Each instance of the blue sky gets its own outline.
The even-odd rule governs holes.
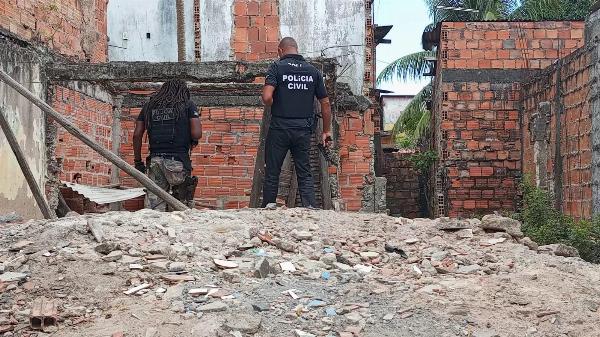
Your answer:
[[[377,71],[379,72],[384,69],[387,64],[402,56],[415,52],[422,51],[421,42],[421,36],[424,29],[430,21],[426,7],[423,0],[375,0],[375,22],[379,25],[394,25],[391,31],[386,37],[392,40],[392,44],[382,44],[377,47]],[[415,94],[419,92],[422,87],[428,83],[428,80],[420,82],[413,82],[405,83],[396,81],[380,84],[380,88],[394,91],[397,94]]]

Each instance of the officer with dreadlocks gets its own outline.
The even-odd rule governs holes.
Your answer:
[[[191,177],[192,168],[190,156],[192,148],[196,146],[201,136],[201,129],[200,116],[196,107],[190,99],[190,93],[185,82],[178,80],[171,80],[164,83],[160,89],[143,108],[137,119],[133,138],[135,167],[142,172],[146,173],[146,166],[148,166],[148,176],[163,189],[172,193],[174,197],[193,208],[193,197],[197,182],[197,177]],[[147,201],[147,208],[166,211],[167,207],[166,203],[154,194],[148,192]],[[144,131],[148,131],[150,153],[144,165],[141,154]]]
[[[262,94],[262,99],[264,104],[271,107],[272,117],[266,142],[266,166],[263,190],[263,207],[270,203],[276,202],[281,168],[288,151],[291,151],[295,166],[301,200],[303,207],[313,208],[317,206],[315,198],[314,183],[310,163],[311,138],[317,122],[314,107],[315,96],[320,102],[323,121],[323,133],[320,140],[324,146],[328,146],[331,139],[331,108],[322,74],[298,53],[298,45],[292,37],[286,37],[279,43],[278,52],[280,59],[272,64],[268,72]]]

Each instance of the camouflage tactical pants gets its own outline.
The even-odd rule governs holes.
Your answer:
[[[147,176],[161,188],[170,193],[172,193],[173,188],[175,188],[183,184],[190,174],[191,173],[184,169],[183,165],[180,161],[159,157],[152,157],[148,166]],[[148,208],[160,211],[165,211],[169,210],[166,203],[161,198],[149,191],[148,190],[146,198],[146,208]]]

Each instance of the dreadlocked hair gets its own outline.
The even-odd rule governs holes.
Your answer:
[[[146,128],[150,128],[152,111],[156,109],[167,108],[173,108],[177,114],[177,118],[178,120],[185,110],[186,104],[190,99],[190,93],[186,83],[181,80],[176,79],[167,81],[163,84],[158,92],[153,96],[151,98],[144,108]]]

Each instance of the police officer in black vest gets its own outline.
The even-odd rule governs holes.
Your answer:
[[[314,109],[314,98],[319,99],[323,120],[323,132],[320,139],[324,146],[328,146],[331,139],[331,108],[322,74],[298,53],[298,46],[294,38],[286,37],[279,43],[278,52],[280,59],[272,64],[268,72],[262,95],[263,104],[271,107],[272,117],[266,144],[266,169],[263,190],[263,207],[270,203],[276,203],[281,167],[289,149],[294,160],[298,181],[299,191],[303,207],[313,208],[317,206],[315,198],[314,185],[310,164],[311,137],[316,123],[316,117]]]
[[[200,115],[195,105],[190,99],[190,93],[186,83],[180,80],[171,80],[164,83],[160,89],[143,108],[137,119],[133,139],[135,167],[149,176],[155,183],[168,192],[172,192],[173,196],[188,206],[193,207],[193,198],[195,189],[197,185],[197,178],[191,176],[192,168],[190,154],[192,148],[198,144],[198,140],[201,136],[201,130]],[[147,208],[166,211],[167,207],[166,203],[155,195],[147,192]],[[142,160],[142,141],[145,130],[148,132],[150,154],[146,160],[146,165]]]

